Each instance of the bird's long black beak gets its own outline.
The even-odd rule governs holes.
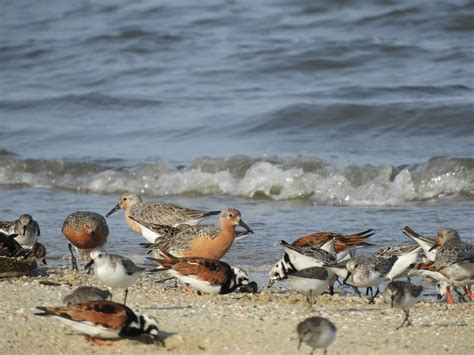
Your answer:
[[[440,245],[437,243],[433,244],[433,245],[429,250],[430,252],[435,249],[439,247]]]
[[[254,234],[254,231],[245,223],[244,223],[242,219],[240,219],[238,225],[242,227],[247,230],[247,232]]]
[[[27,227],[26,225],[24,226],[23,227],[23,235],[27,234],[26,233]]]
[[[109,211],[105,216],[108,217],[117,211],[121,208],[119,204],[117,204],[114,208]]]
[[[90,269],[93,264],[94,264],[94,260],[93,259],[87,263],[84,268],[84,270],[86,270]]]
[[[394,297],[392,294],[391,299],[391,308],[393,308],[394,301]]]
[[[346,284],[347,281],[351,275],[351,273],[349,270],[348,273],[344,280],[343,279],[343,284]]]

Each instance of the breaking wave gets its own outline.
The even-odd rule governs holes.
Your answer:
[[[241,155],[224,158],[202,157],[185,166],[175,166],[167,161],[123,167],[118,161],[104,161],[84,162],[61,160],[22,159],[4,150],[0,150],[0,185],[70,190],[87,193],[110,194],[132,191],[147,195],[224,195],[244,198],[280,200],[300,199],[323,205],[362,206],[366,205],[391,206],[418,202],[437,203],[447,198],[465,200],[474,200],[474,158],[434,157],[423,163],[399,166],[385,165],[338,166],[314,157],[297,156],[288,160],[275,156],[257,158]]]

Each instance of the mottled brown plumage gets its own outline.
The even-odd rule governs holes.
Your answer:
[[[348,235],[343,235],[338,233],[330,232],[318,232],[305,236],[301,237],[293,242],[292,245],[298,247],[319,246],[332,238],[336,239],[335,240],[335,251],[340,252],[349,248],[354,247],[368,246],[373,245],[367,242],[367,238],[373,235],[373,229],[370,229],[359,233]]]

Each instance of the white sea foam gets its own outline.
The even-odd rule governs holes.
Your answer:
[[[301,199],[312,200],[316,204],[343,205],[372,205],[389,206],[424,201],[435,202],[445,197],[468,199],[474,199],[474,159],[466,158],[451,158],[439,157],[420,164],[399,167],[391,166],[354,166],[338,167],[315,158],[299,157],[292,159],[281,159],[277,157],[259,158],[252,158],[245,156],[235,156],[227,159],[206,157],[198,159],[186,167],[178,168],[166,161],[161,161],[155,164],[139,165],[128,167],[107,167],[99,164],[41,160],[20,160],[10,155],[1,156],[0,183],[47,188],[72,190],[102,194],[129,191],[152,195],[180,195],[184,194],[209,195],[224,195],[248,198],[262,198],[276,200]]]

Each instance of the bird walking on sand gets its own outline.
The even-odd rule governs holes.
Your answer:
[[[79,253],[81,261],[86,263],[90,261],[90,251],[103,246],[108,238],[109,230],[105,218],[101,215],[97,213],[88,211],[76,211],[67,216],[63,224],[62,232],[69,242],[68,245],[72,258],[72,269],[78,271],[77,263],[72,248],[74,247]]]
[[[123,207],[126,221],[129,226],[132,230],[146,238],[149,242],[154,243],[159,234],[154,231],[150,231],[146,225],[149,224],[165,225],[175,227],[180,224],[196,225],[206,218],[214,215],[218,215],[221,211],[205,211],[192,209],[172,204],[153,202],[143,202],[141,198],[136,194],[128,192],[121,195],[119,199],[119,203],[105,215],[108,217]]]
[[[9,235],[16,234],[15,239],[23,248],[33,248],[37,240],[40,235],[40,231],[39,224],[35,221],[31,215],[27,214],[22,214],[17,220],[13,221],[0,221],[0,232]]]
[[[386,304],[390,304],[391,308],[399,308],[403,310],[405,314],[405,317],[401,325],[395,329],[398,330],[406,324],[407,326],[411,325],[409,318],[409,309],[413,307],[416,303],[421,295],[423,288],[422,286],[417,286],[409,282],[403,281],[393,281],[388,283],[384,292],[384,301]]]
[[[96,287],[86,286],[82,286],[75,289],[72,293],[68,295],[63,298],[63,303],[67,306],[74,304],[85,303],[83,302],[105,300],[111,298],[112,294],[109,291],[100,289]]]
[[[297,332],[299,340],[298,349],[299,350],[302,342],[312,348],[311,355],[313,354],[316,348],[324,348],[324,354],[327,355],[327,347],[335,340],[337,329],[333,323],[326,318],[314,316],[306,319],[297,325]]]
[[[124,302],[122,303],[126,304],[128,292],[128,287],[137,280],[145,269],[145,268],[137,266],[133,261],[128,258],[114,254],[110,254],[100,250],[95,250],[90,253],[91,261],[86,266],[86,268],[90,268],[94,263],[95,267],[95,275],[104,284],[112,289],[118,288],[125,289]]]
[[[153,249],[164,249],[169,253],[177,257],[200,257],[215,260],[219,260],[225,255],[232,245],[236,237],[236,233],[235,229],[237,225],[245,228],[248,233],[253,233],[252,229],[244,223],[238,210],[231,208],[227,208],[220,211],[218,223],[214,225],[197,225],[189,227],[171,237],[162,239]]]
[[[239,287],[249,283],[248,275],[245,271],[239,268],[233,267],[226,263],[221,261],[197,257],[190,257],[178,258],[168,253],[162,249],[161,254],[162,258],[158,259],[148,258],[168,271],[170,275],[179,279],[183,284],[185,288],[192,297],[195,298],[195,294],[189,286],[190,285],[197,290],[205,293],[216,294],[224,294],[231,293]],[[159,271],[160,269],[154,270]]]
[[[159,338],[158,322],[155,318],[148,316],[136,314],[129,308],[124,305],[109,301],[101,300],[74,304],[64,307],[36,307],[43,313],[36,313],[37,316],[50,316],[60,320],[60,321],[85,335],[86,340],[96,345],[103,346],[111,346],[112,344],[99,340],[101,339],[135,338],[145,335],[155,342],[162,342]]]

